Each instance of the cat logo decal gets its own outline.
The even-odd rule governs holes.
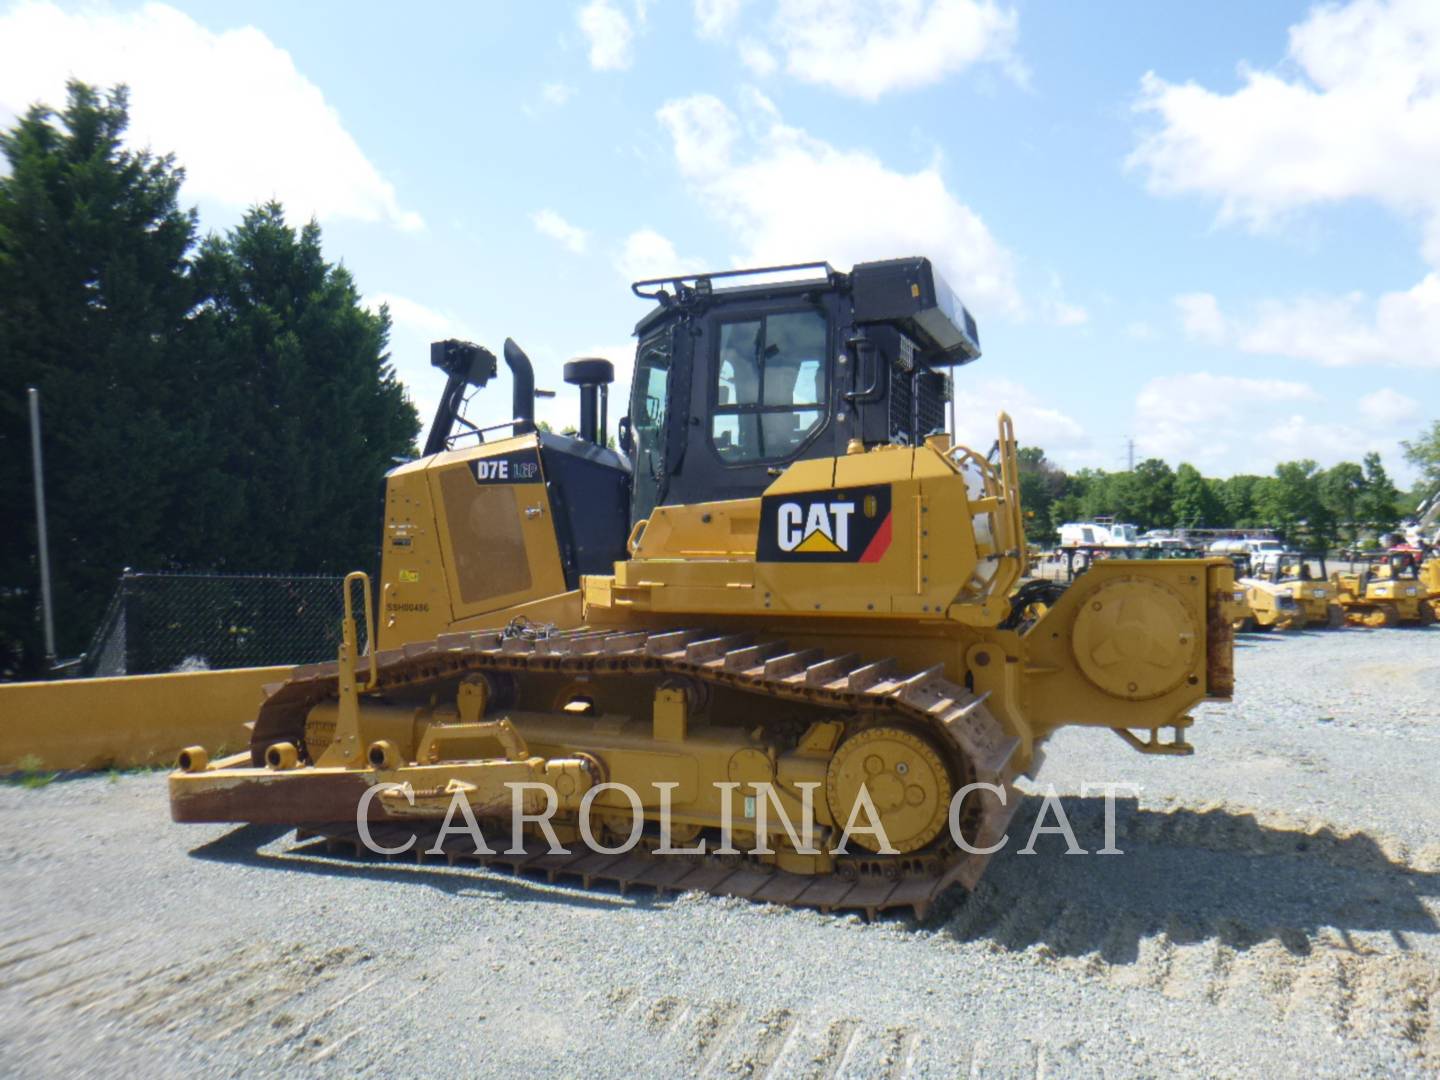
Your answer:
[[[761,562],[878,562],[890,546],[892,530],[889,485],[762,497],[761,522],[757,559]]]

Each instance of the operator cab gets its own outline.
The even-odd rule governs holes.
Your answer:
[[[847,274],[817,263],[655,279],[634,283],[632,290],[657,304],[637,325],[638,346],[628,415],[620,421],[620,445],[634,463],[631,521],[647,517],[655,506],[758,496],[793,461],[844,455],[850,442],[915,445],[931,434],[946,430],[945,405],[952,397],[951,376],[942,369],[974,361],[980,354],[976,323],[926,258],[909,258],[858,264]]]

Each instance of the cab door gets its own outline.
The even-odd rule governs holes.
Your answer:
[[[673,454],[666,455],[666,447],[671,435],[667,424],[674,387],[675,362],[672,331],[668,327],[642,340],[638,349],[632,380],[629,413],[626,421],[628,428],[621,438],[630,446],[621,445],[630,454],[633,465],[632,480],[631,523],[646,518],[661,499],[668,482],[667,464]]]
[[[685,456],[674,476],[668,502],[695,502],[759,496],[791,462],[843,453],[843,437],[837,447],[835,354],[837,349],[829,304],[794,297],[752,306],[713,310],[693,333],[691,412]]]

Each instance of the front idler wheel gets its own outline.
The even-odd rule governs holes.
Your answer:
[[[903,854],[918,851],[936,839],[947,826],[950,801],[955,789],[949,768],[929,740],[918,733],[898,726],[879,726],[862,729],[843,741],[830,759],[826,779],[826,794],[838,836],[850,822],[857,830],[879,826],[891,848]],[[868,852],[879,853],[884,843],[877,833],[856,831],[849,839]]]

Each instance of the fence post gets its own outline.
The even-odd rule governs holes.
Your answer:
[[[45,654],[47,667],[53,668],[56,662],[56,656],[51,589],[40,426],[39,397],[38,387],[28,387],[28,398],[31,434],[35,505]]]

